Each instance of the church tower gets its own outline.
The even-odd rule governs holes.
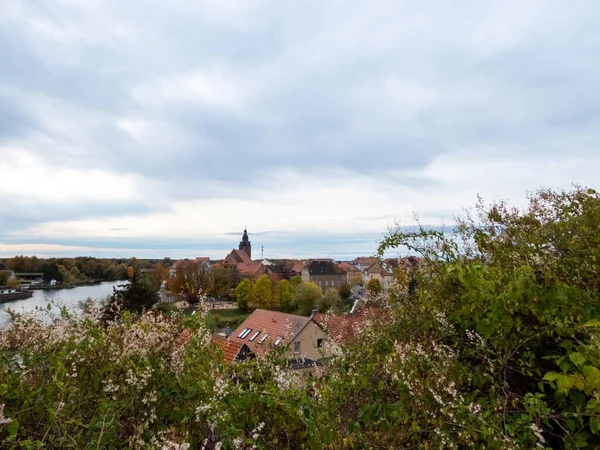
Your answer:
[[[248,234],[246,229],[244,229],[244,231],[242,239],[239,244],[239,250],[245,252],[251,259],[251,243],[249,240]]]

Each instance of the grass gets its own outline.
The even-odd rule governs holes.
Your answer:
[[[237,319],[238,317],[246,314],[245,312],[237,308],[217,308],[209,310],[209,314],[213,315],[217,315],[225,319]]]

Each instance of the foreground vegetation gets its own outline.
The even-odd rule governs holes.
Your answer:
[[[482,203],[448,235],[417,228],[413,233],[394,229],[382,243],[379,250],[406,246],[423,257],[418,269],[388,297],[393,300],[376,326],[368,326],[354,343],[342,345],[342,355],[314,376],[301,380],[288,374],[284,359],[275,354],[269,359],[224,365],[219,349],[212,345],[201,313],[187,317],[168,317],[157,312],[137,314],[126,311],[107,321],[105,312],[92,309],[80,317],[64,313],[49,327],[27,316],[16,317],[11,329],[0,336],[0,441],[3,447],[28,448],[230,448],[595,448],[600,447],[600,275],[600,198],[595,191],[575,188],[569,192],[542,191],[532,196],[527,209],[520,211],[501,203],[485,207]]]

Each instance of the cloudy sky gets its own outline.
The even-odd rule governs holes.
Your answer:
[[[600,165],[600,7],[596,1],[341,1],[313,0],[294,1],[1,0],[0,11],[0,257],[18,254],[222,258],[238,241],[247,224],[256,255],[263,244],[266,257],[348,257],[375,252],[377,242],[395,220],[410,226],[415,211],[426,225],[448,224],[481,194],[486,200],[503,199],[522,205],[526,192],[543,187],[567,188],[573,183],[598,188]]]

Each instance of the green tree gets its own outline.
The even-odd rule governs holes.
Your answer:
[[[289,280],[281,279],[278,284],[279,299],[281,311],[291,313],[293,296]]]
[[[236,289],[236,300],[238,308],[246,312],[248,309],[254,286],[252,282],[248,279],[243,279],[238,285]]]
[[[329,288],[321,298],[317,306],[320,312],[324,313],[332,309],[339,309],[341,306],[341,298],[338,290],[334,288]]]
[[[254,286],[253,294],[252,299],[253,306],[260,308],[269,309],[273,307],[274,302],[273,295],[272,282],[268,275],[264,274],[259,277]]]
[[[368,281],[366,288],[372,296],[375,296],[381,293],[382,289],[381,283],[378,279],[374,278],[373,278]]]
[[[350,298],[351,294],[351,288],[349,284],[345,282],[340,286],[339,291],[339,293],[342,300],[346,300]]]
[[[128,284],[119,286],[119,288],[114,288],[113,294],[107,312],[111,311],[114,304],[118,304],[121,308],[134,313],[139,313],[146,309],[150,309],[154,304],[158,302],[159,297],[155,288],[155,282],[153,278],[149,276],[141,277],[135,272],[133,276]]]
[[[290,283],[291,290],[294,291],[296,287],[297,287],[304,282],[300,276],[295,276],[291,278]]]
[[[292,301],[293,308],[298,314],[308,316],[319,303],[322,296],[321,288],[313,282],[302,283],[297,286],[293,294],[293,303]]]

